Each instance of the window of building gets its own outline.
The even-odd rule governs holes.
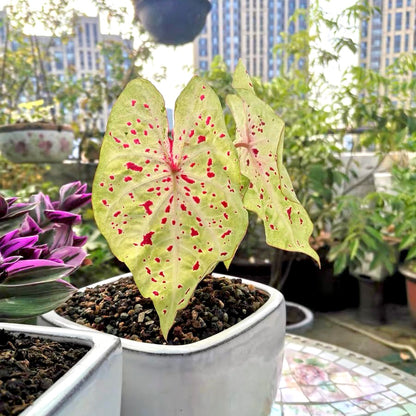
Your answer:
[[[401,35],[395,35],[394,40],[394,52],[397,53],[401,51]]]
[[[395,30],[397,31],[402,29],[402,12],[396,12],[395,17]]]
[[[87,54],[87,59],[88,69],[91,70],[92,70],[93,66],[92,58],[92,54],[91,51],[88,51]]]
[[[56,70],[62,70],[64,69],[63,56],[63,52],[61,51],[55,51],[54,56]]]
[[[396,8],[400,8],[403,7],[403,0],[396,0]]]
[[[391,27],[392,17],[390,12],[387,17],[387,31],[391,31]]]
[[[386,53],[390,53],[390,48],[391,38],[392,37],[388,36],[386,38]]]
[[[410,27],[410,13],[408,10],[406,13],[406,20],[405,25],[406,29],[409,29]]]
[[[368,35],[368,22],[367,20],[363,20],[361,25],[362,37],[367,37]]]
[[[392,7],[392,0],[389,0],[388,3],[388,8],[391,9]]]
[[[93,32],[93,38],[94,44],[95,46],[98,42],[98,31],[97,24],[95,23],[92,24]]]
[[[301,14],[300,16],[299,14],[299,29],[302,30],[306,30],[307,27],[306,22],[305,16]]]
[[[405,34],[405,43],[404,50],[407,52],[409,49],[409,35],[407,34]]]
[[[385,61],[385,67],[388,67],[390,62],[389,63],[389,58],[386,58]]]
[[[5,28],[4,23],[5,25],[4,19],[1,19],[0,17],[0,42],[3,43],[5,42]]]
[[[100,66],[100,57],[98,52],[95,52],[95,68],[98,70]]]
[[[85,69],[85,64],[84,53],[83,51],[79,51],[80,65],[80,67],[82,70]]]
[[[82,28],[83,27],[79,26],[77,28],[77,34],[78,42],[79,46],[83,47],[83,33]]]
[[[361,58],[364,59],[367,57],[367,42],[361,42]]]
[[[89,47],[91,46],[91,39],[90,28],[90,24],[88,23],[86,23],[85,28],[86,42],[86,46]]]

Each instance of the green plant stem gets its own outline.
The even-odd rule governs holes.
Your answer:
[[[273,251],[272,261],[271,266],[271,274],[269,282],[269,285],[276,288],[281,291],[289,275],[295,256],[292,252],[289,256],[290,257],[287,265],[282,276],[283,260],[283,251],[278,249]]]

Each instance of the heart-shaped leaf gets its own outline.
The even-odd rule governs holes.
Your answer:
[[[162,332],[166,338],[178,310],[186,306],[199,281],[214,268],[217,263],[232,258],[246,231],[248,216],[242,204],[240,171],[236,151],[226,129],[221,106],[217,96],[200,78],[194,77],[178,98],[175,109],[175,126],[173,138],[169,137],[165,105],[162,97],[149,81],[138,79],[130,82],[113,107],[109,120],[94,181],[92,200],[96,221],[116,257],[127,264],[143,296],[151,298],[159,315]]]
[[[255,212],[264,221],[266,241],[271,246],[290,251],[302,252],[309,255],[319,263],[319,258],[317,254],[309,245],[309,239],[312,233],[313,226],[307,213],[296,197],[291,181],[282,160],[284,131],[284,123],[274,112],[270,107],[256,96],[250,78],[240,60],[236,68],[233,79],[233,85],[238,95],[231,95],[227,97],[227,102],[233,114],[236,124],[236,135],[235,144],[239,155],[241,171],[250,181],[244,200],[245,208]]]

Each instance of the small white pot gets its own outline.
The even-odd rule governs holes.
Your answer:
[[[243,279],[243,283],[248,283],[267,293],[270,297],[266,303],[254,313],[237,324],[211,337],[191,344],[179,346],[167,346],[143,343],[121,338],[123,349],[123,371],[122,416],[160,416],[164,415],[175,416],[269,416],[275,398],[282,367],[285,327],[285,304],[282,294],[271,287]],[[58,315],[53,311],[39,317],[39,323],[69,328],[82,328],[88,331],[96,331],[75,323]],[[108,279],[90,286],[106,284],[130,275],[126,274]]]
[[[15,163],[56,163],[64,161],[72,152],[74,147],[74,132],[69,126],[60,126],[49,123],[18,123],[13,125],[0,126],[0,148],[4,157]]]
[[[19,416],[90,416],[94,415],[107,416],[115,416],[120,415],[122,366],[122,352],[120,340],[116,337],[104,334],[57,328],[18,324],[0,323],[0,329],[17,334],[21,333],[31,337],[36,337],[63,342],[68,342],[90,347],[86,355],[27,408]]]
[[[312,311],[308,308],[300,304],[294,302],[290,302],[286,301],[286,307],[291,307],[296,308],[301,311],[304,316],[302,320],[296,323],[292,324],[286,326],[286,332],[296,334],[301,334],[305,332],[313,326],[314,316]]]

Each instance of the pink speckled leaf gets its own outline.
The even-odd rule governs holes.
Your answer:
[[[178,98],[175,109],[175,122],[174,139],[169,139],[165,105],[162,97],[150,82],[140,79],[130,82],[113,107],[108,124],[94,181],[92,201],[97,223],[115,255],[128,265],[143,296],[152,298],[160,319],[162,331],[165,339],[178,311],[187,305],[198,283],[218,262],[232,258],[246,231],[248,219],[247,211],[243,207],[240,187],[241,179],[237,154],[232,142],[227,133],[220,103],[215,93],[198,78],[194,77]]]
[[[309,255],[319,263],[319,258],[317,254],[309,245],[309,239],[313,230],[313,226],[306,211],[298,200],[292,187],[291,180],[282,162],[284,129],[284,123],[274,112],[271,108],[256,96],[249,77],[243,65],[240,61],[236,68],[233,80],[233,86],[236,90],[238,95],[228,96],[227,102],[233,114],[236,124],[236,137],[235,144],[239,154],[241,171],[250,181],[244,200],[245,207],[257,213],[264,222],[267,244],[284,250],[302,252]]]

